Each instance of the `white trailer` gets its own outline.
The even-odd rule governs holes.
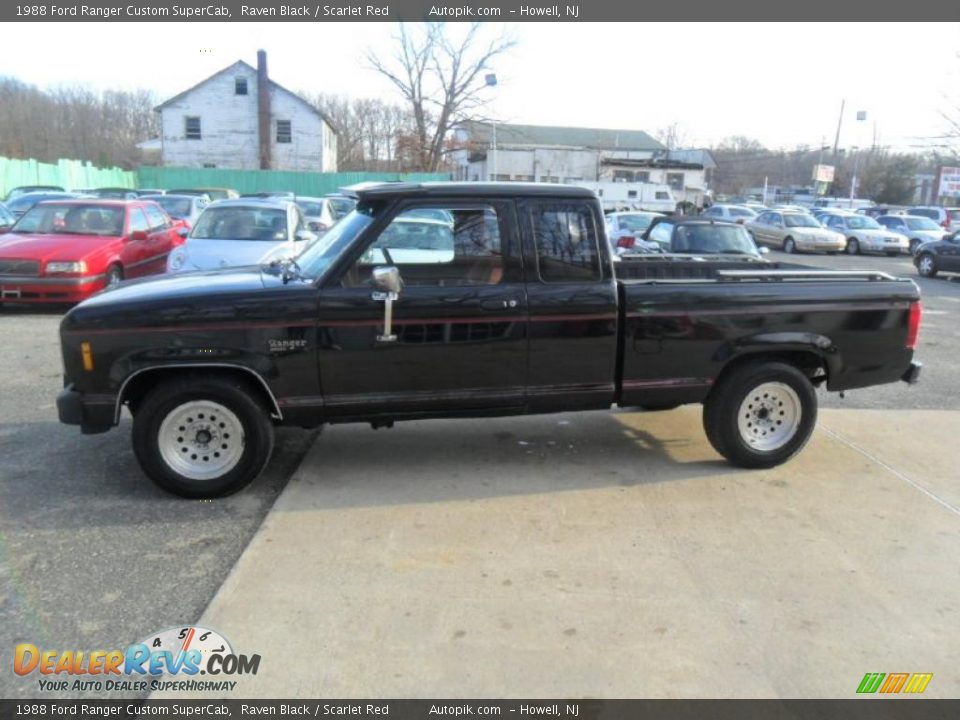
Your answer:
[[[598,196],[605,211],[620,211],[639,210],[670,213],[676,212],[677,202],[669,186],[665,184],[636,182],[580,182],[574,184],[591,190]]]

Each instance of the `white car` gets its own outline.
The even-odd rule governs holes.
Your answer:
[[[173,273],[262,264],[295,257],[311,242],[317,239],[316,235],[305,229],[302,213],[294,202],[278,199],[235,199],[215,202],[204,209],[183,245],[171,252],[168,258],[167,271]]]
[[[829,213],[820,218],[824,227],[844,235],[846,239],[846,253],[854,255],[864,252],[882,253],[891,256],[910,253],[910,244],[907,236],[887,229],[872,218],[852,213]]]
[[[662,213],[645,211],[626,211],[609,213],[605,217],[607,233],[612,249],[612,258],[628,253],[641,251],[645,249],[658,252],[658,246],[654,243],[645,244],[640,238],[651,224],[654,219],[666,216]],[[645,245],[649,245],[648,249]]]
[[[351,211],[356,205],[356,199],[341,195],[328,195],[323,197],[296,197],[295,201],[303,213],[307,227],[312,232],[321,235]]]
[[[752,220],[757,217],[758,213],[751,209],[745,206],[733,204],[715,204],[706,209],[701,213],[701,217],[743,224]]]
[[[929,217],[905,215],[886,215],[876,218],[877,222],[888,229],[908,237],[911,254],[916,254],[916,250],[924,243],[940,241],[951,234]]]

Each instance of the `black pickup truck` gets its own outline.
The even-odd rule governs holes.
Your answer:
[[[784,270],[754,255],[713,257],[641,256],[614,261],[605,235],[601,205],[588,190],[555,185],[445,183],[437,184],[384,184],[354,189],[358,207],[293,261],[127,282],[99,294],[70,310],[60,326],[66,385],[57,402],[61,421],[95,434],[118,424],[124,404],[133,414],[133,446],[144,472],[165,489],[189,497],[219,496],[241,489],[261,472],[271,455],[275,424],[313,427],[326,423],[367,421],[377,428],[404,419],[492,416],[623,407],[663,409],[686,403],[703,403],[703,424],[713,448],[736,465],[760,469],[784,462],[803,447],[816,423],[816,385],[835,391],[918,378],[920,366],[912,360],[920,322],[919,290],[913,282],[878,273]]]

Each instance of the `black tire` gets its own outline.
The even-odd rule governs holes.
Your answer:
[[[233,494],[251,483],[265,468],[273,451],[274,434],[269,412],[245,383],[238,379],[203,375],[168,381],[156,387],[139,402],[134,417],[132,437],[135,454],[143,471],[155,484],[171,493],[188,498],[214,498]],[[184,463],[189,464],[190,456],[199,472],[205,472],[200,463],[210,460],[222,463],[220,448],[235,459],[235,464],[224,468],[221,474],[203,478],[192,477],[168,462],[161,447],[164,423],[169,417],[175,426],[178,413],[183,414],[193,408],[209,414],[186,418],[195,424],[176,428],[187,436],[168,440],[165,449],[169,456],[171,446],[183,445]],[[238,425],[241,437],[219,436],[221,429]],[[213,413],[225,410],[224,417],[217,418]]]
[[[861,251],[858,240],[855,238],[850,238],[847,240],[846,253],[852,255],[859,255]]]
[[[807,442],[815,426],[817,413],[817,401],[815,389],[807,377],[795,367],[786,363],[758,361],[742,365],[723,377],[704,403],[703,424],[708,439],[715,450],[733,464],[745,468],[768,468],[782,464],[800,451]],[[768,401],[759,395],[756,401],[763,404],[761,422],[770,424],[774,429],[770,431],[770,442],[774,441],[774,432],[784,432],[782,444],[767,449],[754,447],[755,442],[767,442],[766,438],[758,435],[759,427],[753,429],[749,441],[740,428],[740,407],[749,403],[749,394],[768,384],[773,384],[786,400],[788,394],[781,386],[789,387],[795,400],[786,401],[796,405],[797,414],[793,425],[782,430],[775,426],[778,411],[783,414],[773,401],[772,408],[765,407]],[[758,418],[761,411],[760,407],[751,411]]]
[[[917,264],[918,272],[922,277],[932,278],[936,277],[938,270],[935,257],[930,252],[923,252],[917,259]]]
[[[105,285],[108,287],[117,284],[123,280],[124,276],[122,267],[113,263],[107,270],[105,278]]]
[[[783,251],[788,254],[793,254],[797,252],[795,241],[794,242],[793,238],[788,237],[783,240]]]
[[[919,239],[915,238],[910,240],[910,255],[916,255],[916,253],[922,243]]]

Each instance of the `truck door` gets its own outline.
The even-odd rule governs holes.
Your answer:
[[[617,353],[617,290],[609,257],[601,249],[602,222],[599,206],[591,200],[543,198],[524,201],[519,207],[524,238],[524,262],[530,321],[528,406],[531,412],[573,409],[605,408],[614,402]]]
[[[326,282],[320,296],[318,330],[318,358],[325,416],[331,418],[395,417],[424,415],[471,414],[484,410],[523,411],[525,400],[528,313],[514,203],[500,200],[439,200],[405,201],[372,226],[367,246],[359,250],[362,254],[341,273]],[[374,284],[374,268],[397,267],[403,286],[394,300]],[[392,315],[389,328],[386,321],[388,301]]]

